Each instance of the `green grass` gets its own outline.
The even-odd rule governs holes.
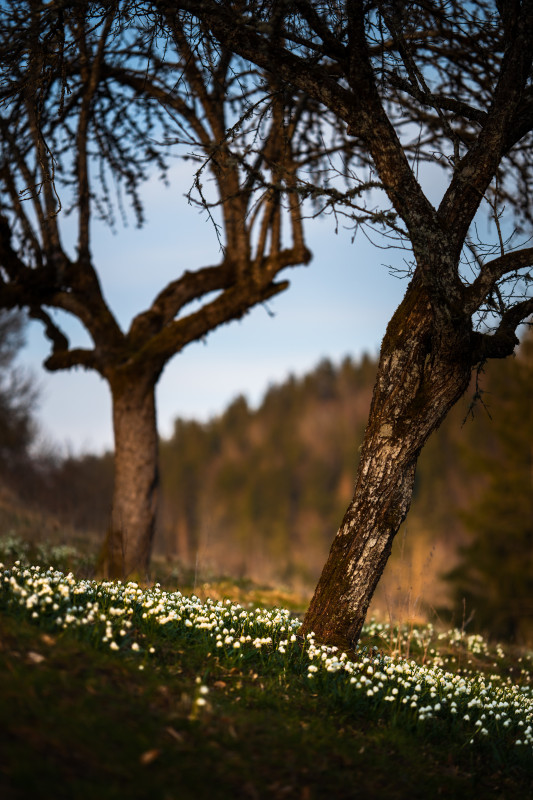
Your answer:
[[[357,652],[348,657],[297,638],[298,621],[287,612],[220,601],[202,601],[155,588],[77,580],[72,576],[15,565],[0,570],[0,798],[191,798],[383,798],[501,798],[533,796],[532,654],[486,643],[481,637],[423,627],[391,631],[385,624],[369,623]]]

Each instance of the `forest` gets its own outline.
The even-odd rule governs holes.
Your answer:
[[[222,576],[287,587],[308,598],[313,589],[346,506],[352,495],[358,455],[354,434],[362,442],[377,365],[369,355],[356,360],[347,356],[339,365],[324,359],[309,373],[269,387],[257,409],[250,407],[245,397],[237,397],[221,415],[206,422],[176,418],[172,438],[160,440],[161,498],[155,541],[155,557],[178,582],[189,574],[197,584]],[[438,619],[510,641],[533,642],[533,520],[532,463],[533,415],[530,400],[533,383],[533,335],[525,332],[515,357],[490,363],[476,375],[466,395],[430,439],[419,460],[411,511],[395,541],[391,558],[379,585],[370,613],[394,621]],[[31,538],[51,536],[60,543],[81,542],[94,559],[109,521],[113,486],[113,454],[68,456],[31,450],[37,426],[32,418],[35,395],[19,378],[19,409],[10,408],[7,399],[1,407],[2,489],[0,519],[4,531],[19,531]],[[3,349],[15,351],[13,334]],[[18,428],[12,423],[18,412]]]

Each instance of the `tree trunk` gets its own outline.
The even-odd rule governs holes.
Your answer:
[[[426,292],[419,279],[415,277],[408,288],[405,296],[390,322],[383,342],[369,419],[362,447],[354,496],[332,545],[330,553],[301,629],[301,634],[316,633],[317,640],[346,648],[353,647],[359,636],[373,594],[390,554],[393,540],[410,507],[416,464],[421,448],[468,386],[471,372],[470,326],[453,320],[437,324]]]
[[[128,577],[148,578],[149,567],[156,519],[158,488],[158,441],[155,404],[155,380],[150,376],[135,375],[126,379],[110,380],[112,394],[115,447],[115,469],[113,503],[110,525],[100,559],[100,571],[104,577],[112,579],[124,579]]]

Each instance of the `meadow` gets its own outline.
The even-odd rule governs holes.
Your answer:
[[[533,797],[533,652],[487,640],[462,629],[369,620],[355,650],[346,654],[299,635],[300,615],[291,609],[258,605],[253,587],[239,593],[239,601],[212,597],[129,582],[96,582],[51,565],[72,560],[76,553],[54,549],[32,554],[20,542],[0,538],[0,678],[3,687],[0,708],[0,794],[1,798],[52,797],[155,798],[183,800],[190,798],[327,798]],[[31,556],[44,564],[30,564]]]

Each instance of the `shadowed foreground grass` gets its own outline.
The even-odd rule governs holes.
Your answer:
[[[345,655],[297,637],[298,622],[288,612],[219,601],[204,601],[155,588],[145,591],[135,584],[97,583],[17,564],[0,570],[0,797],[5,798],[196,798],[396,798],[529,797],[533,790],[531,654],[514,652],[458,631],[436,632],[430,627],[393,631],[371,622],[356,653]]]

